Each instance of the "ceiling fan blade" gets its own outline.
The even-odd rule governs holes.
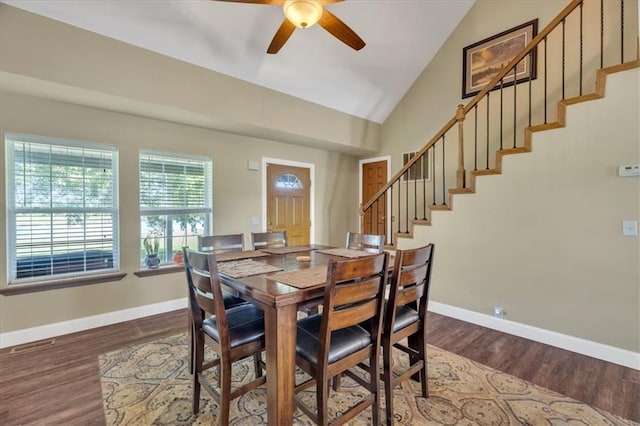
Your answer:
[[[330,33],[349,46],[356,50],[362,49],[366,44],[353,30],[337,17],[324,7],[322,15],[318,23],[320,25]]]
[[[336,3],[344,1],[345,0],[318,0],[318,4],[319,3],[322,5]]]
[[[278,52],[286,42],[294,31],[296,26],[287,19],[285,18],[283,22],[277,31],[272,40],[267,50],[267,54],[274,54]]]
[[[242,3],[255,4],[276,5],[283,5],[285,2],[285,0],[215,0],[213,1],[233,2]],[[341,1],[343,0],[339,0],[337,1]]]

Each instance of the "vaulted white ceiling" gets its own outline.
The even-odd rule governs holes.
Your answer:
[[[356,116],[380,123],[384,121],[472,5],[475,0],[350,0],[325,6],[353,29],[367,44],[361,51],[354,51],[317,25],[303,30],[297,29],[277,55],[266,55],[266,49],[284,17],[281,6],[236,3],[204,0],[2,0],[2,2],[81,28],[272,89]]]

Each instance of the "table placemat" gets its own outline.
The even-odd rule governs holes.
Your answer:
[[[268,248],[261,249],[260,251],[271,254],[287,254],[315,250],[315,248],[308,246],[289,246],[291,247]]]
[[[270,255],[261,251],[254,250],[249,251],[244,251],[232,252],[220,253],[216,255],[217,262],[225,262],[235,260],[254,258],[261,257],[269,256]]]
[[[286,272],[272,275],[268,278],[276,281],[298,288],[308,288],[326,283],[327,267],[328,266],[324,265],[312,268],[296,271]]]
[[[261,262],[257,262],[250,259],[244,259],[246,260],[241,260],[225,262],[218,264],[218,272],[234,278],[239,278],[268,273],[282,270],[282,268]]]
[[[326,249],[318,250],[319,253],[322,253],[337,256],[349,258],[356,258],[375,255],[375,253],[370,253],[365,251],[343,248],[334,248],[332,249]]]

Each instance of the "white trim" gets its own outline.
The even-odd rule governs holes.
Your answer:
[[[188,304],[186,296],[185,298],[178,299],[147,305],[81,318],[35,327],[4,333],[0,333],[0,348],[4,348],[85,330],[140,318],[186,308]]]
[[[381,161],[387,161],[387,169],[386,180],[389,181],[391,174],[391,156],[381,156],[377,157],[364,159],[359,160],[359,168],[358,172],[359,176],[359,206],[362,206],[363,201],[362,198],[363,194],[362,193],[363,177],[362,172],[364,164]],[[391,220],[387,220],[387,231],[385,235],[391,235]],[[358,224],[359,228],[358,231],[362,230],[362,217],[359,213],[358,218]],[[387,203],[387,208],[386,217],[391,219],[390,203]],[[392,241],[386,241],[386,244],[390,244]]]
[[[262,157],[262,232],[267,232],[267,164],[274,164],[305,168],[310,169],[310,180],[311,184],[310,197],[310,220],[311,224],[310,229],[310,244],[314,244],[315,240],[315,174],[315,164],[267,157]]]
[[[491,316],[445,304],[429,301],[429,311],[503,332],[532,340],[552,346],[571,351],[630,368],[640,371],[640,353],[635,352],[604,344],[544,329]]]

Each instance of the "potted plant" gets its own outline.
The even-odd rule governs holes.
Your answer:
[[[160,263],[160,259],[158,257],[159,246],[160,244],[157,234],[153,233],[146,236],[143,241],[143,245],[146,252],[145,265],[150,269],[155,269],[159,268]]]

